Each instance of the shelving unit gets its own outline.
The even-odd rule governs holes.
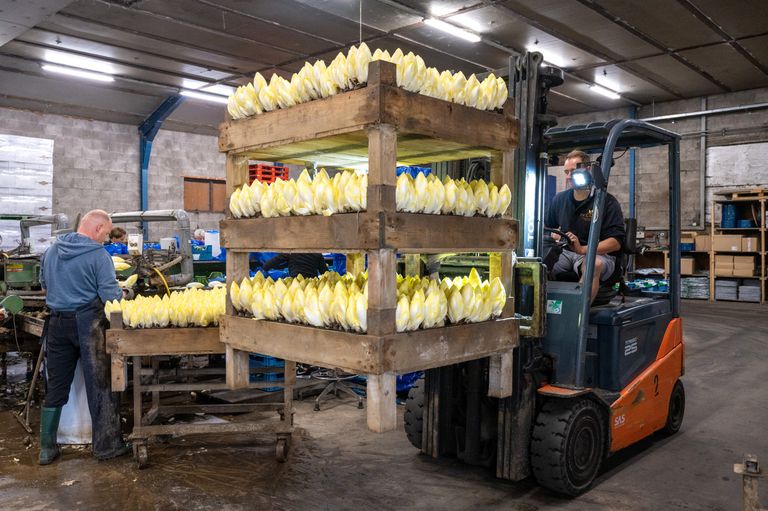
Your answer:
[[[367,375],[367,421],[370,430],[382,432],[396,429],[395,375],[449,365],[491,356],[489,395],[506,398],[512,391],[512,350],[518,343],[519,321],[513,317],[514,302],[510,297],[500,319],[476,324],[466,324],[402,333],[396,333],[396,253],[493,252],[492,273],[500,276],[509,294],[514,289],[511,250],[517,242],[518,223],[510,218],[466,217],[399,213],[395,206],[396,163],[418,164],[482,156],[491,156],[493,182],[513,185],[513,153],[517,140],[518,123],[511,115],[511,102],[505,104],[504,114],[479,110],[408,92],[395,86],[395,65],[378,61],[370,64],[368,86],[327,98],[245,119],[225,122],[220,126],[220,150],[227,153],[227,194],[246,182],[248,159],[293,163],[320,162],[339,165],[368,160],[367,212],[321,216],[233,219],[229,216],[221,224],[222,245],[227,248],[227,285],[246,277],[248,251],[313,252],[345,252],[359,270],[363,251],[368,257],[368,288],[367,333],[360,334],[236,316],[228,297],[227,315],[221,319],[221,340],[227,347],[227,380],[233,389],[247,385],[248,351]]]
[[[715,291],[718,279],[735,279],[752,280],[757,281],[760,291],[759,303],[764,305],[766,298],[766,221],[766,201],[768,201],[768,189],[758,188],[751,189],[737,189],[720,191],[715,193],[711,203],[712,221],[710,230],[713,242],[710,251],[710,302],[717,300]],[[716,255],[734,255],[738,256],[751,255],[757,259],[755,266],[756,270],[754,276],[720,276],[715,274]],[[722,207],[727,204],[734,204],[742,208],[747,207],[754,213],[755,226],[747,228],[729,228],[717,227],[715,220],[719,211],[722,220]],[[730,234],[753,234],[758,240],[758,249],[753,251],[723,251],[715,250],[713,237],[717,234]]]

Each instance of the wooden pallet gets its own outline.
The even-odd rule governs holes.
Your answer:
[[[512,116],[509,101],[504,114],[479,110],[404,91],[395,85],[395,65],[378,61],[369,65],[369,84],[364,88],[238,121],[227,121],[220,126],[219,150],[227,153],[227,194],[247,182],[247,159],[322,165],[368,163],[367,211],[361,213],[298,217],[234,219],[230,216],[221,223],[222,245],[227,248],[227,285],[248,275],[248,251],[348,252],[348,271],[362,270],[363,252],[368,258],[368,287],[367,334],[359,334],[237,317],[228,297],[227,316],[221,319],[221,339],[227,346],[228,381],[236,388],[247,383],[247,352],[254,351],[270,356],[367,374],[368,427],[375,431],[390,431],[396,428],[395,374],[492,356],[489,395],[506,398],[512,393],[511,352],[518,343],[519,324],[512,316],[514,307],[510,297],[500,320],[396,334],[396,252],[425,253],[495,251],[493,267],[510,294],[513,288],[512,250],[517,243],[518,223],[510,217],[495,218],[414,214],[395,212],[396,163],[418,164],[478,156],[490,156],[493,183],[513,187],[513,151],[517,142],[518,123]]]
[[[757,187],[755,188],[731,189],[713,192],[713,194],[728,199],[764,199],[768,198],[768,188],[763,188]]]

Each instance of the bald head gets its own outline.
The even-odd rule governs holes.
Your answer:
[[[106,241],[112,228],[112,222],[108,214],[102,210],[92,210],[85,214],[81,220],[78,229],[78,233],[100,243]]]

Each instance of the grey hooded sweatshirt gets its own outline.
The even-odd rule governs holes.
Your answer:
[[[113,262],[109,254],[100,243],[78,233],[68,233],[57,237],[56,241],[45,252],[42,259],[41,283],[46,292],[46,304],[55,311],[74,311],[90,303],[97,297],[103,302],[122,298],[122,293],[116,280]]]

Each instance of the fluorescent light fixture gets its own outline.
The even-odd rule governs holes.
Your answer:
[[[44,64],[41,69],[51,72],[93,80],[105,82],[113,82],[114,78],[108,75],[84,70],[67,67],[51,64]]]
[[[606,76],[600,73],[599,73],[594,77],[594,82],[599,85],[610,90],[620,93],[622,88],[618,83],[610,79]]]
[[[198,89],[201,92],[225,96],[229,96],[235,92],[235,88],[226,85],[216,84],[217,85],[205,86]]]
[[[615,100],[622,98],[619,94],[611,90],[596,84],[589,85],[589,87],[592,91],[596,93]]]
[[[423,22],[427,25],[470,42],[480,42],[481,38],[479,35],[463,29],[435,18],[425,18]]]
[[[114,67],[111,63],[100,60],[60,51],[47,49],[44,52],[43,60],[48,63],[57,64],[64,66],[77,68],[104,74],[115,74],[116,72]]]
[[[228,98],[220,95],[194,91],[186,90],[182,90],[181,95],[197,99],[223,104],[227,104]]]

